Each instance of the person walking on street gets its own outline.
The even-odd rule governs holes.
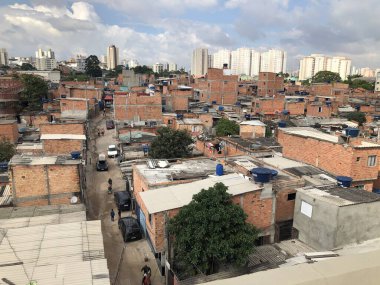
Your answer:
[[[121,218],[121,211],[119,207],[118,212],[118,216],[120,220]]]
[[[112,223],[114,221],[115,213],[113,209],[112,209],[110,214],[111,218]]]
[[[110,177],[108,180],[108,184],[111,185],[112,185],[112,179]]]

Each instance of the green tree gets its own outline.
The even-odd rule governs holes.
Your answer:
[[[340,77],[339,73],[337,73],[329,71],[319,71],[319,72],[315,74],[312,78],[312,82],[315,83],[324,83],[339,82],[341,81],[341,77]]]
[[[133,68],[130,69],[134,70],[135,74],[154,74],[153,70],[147,66],[145,65],[141,66],[137,66]]]
[[[23,107],[30,111],[38,111],[42,110],[42,99],[47,98],[48,90],[48,86],[46,82],[41,77],[30,74],[23,74],[18,76],[23,84],[23,90],[20,96],[20,100]]]
[[[362,88],[370,91],[374,91],[375,87],[375,82],[369,82],[364,80],[358,79],[354,79],[356,80],[352,80],[350,84],[349,82],[349,87],[352,88]]]
[[[214,186],[200,192],[193,196],[193,200],[187,205],[182,208],[176,216],[169,221],[169,232],[174,238],[174,245],[175,259],[185,263],[187,268],[191,268],[199,270],[206,274],[211,274],[217,272],[219,265],[226,264],[242,265],[246,263],[248,255],[253,252],[256,238],[258,237],[258,230],[250,224],[246,223],[247,216],[240,206],[234,204],[231,199],[232,195],[227,192],[228,188],[222,183],[216,183]]]
[[[191,156],[192,148],[190,145],[194,142],[193,141],[188,132],[184,130],[174,130],[170,128],[166,127],[162,127],[157,130],[157,137],[153,140],[151,144],[151,148],[149,153],[152,158],[167,158],[165,159],[174,158],[179,158]]]
[[[90,55],[85,61],[85,68],[86,74],[87,74],[92,77],[101,77],[102,75],[102,71],[100,67],[99,66],[100,62],[96,55]]]
[[[366,121],[365,113],[361,112],[357,112],[359,111],[355,112],[352,112],[348,113],[347,118],[347,119],[351,121],[355,121],[359,123],[360,127],[363,123],[367,122]]]
[[[228,120],[229,119],[221,118],[216,125],[216,134],[217,136],[221,136],[234,135],[239,134],[239,126],[236,122]]]
[[[36,70],[36,69],[32,64],[28,63],[22,63],[21,68],[21,70]]]
[[[0,140],[0,162],[7,161],[8,161],[15,155],[16,151],[14,144],[5,139],[1,139],[3,140]]]

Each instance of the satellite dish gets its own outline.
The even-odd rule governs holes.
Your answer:
[[[78,198],[75,196],[74,196],[70,199],[70,203],[72,204],[76,204],[78,202]]]

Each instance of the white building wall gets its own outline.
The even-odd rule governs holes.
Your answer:
[[[191,74],[195,76],[202,76],[206,74],[207,73],[208,65],[208,50],[203,48],[198,48],[194,50],[193,49],[192,59],[191,70]]]
[[[0,65],[7,65],[9,64],[8,59],[8,54],[6,49],[5,48],[1,48],[0,51]]]
[[[225,50],[220,50],[213,55],[213,63],[212,67],[215,68],[223,68],[224,63],[225,64],[228,64],[228,68],[231,68],[231,51],[224,49]]]
[[[261,56],[260,52],[259,52],[252,50],[251,53],[251,61],[250,76],[258,76],[260,71],[260,68]]]

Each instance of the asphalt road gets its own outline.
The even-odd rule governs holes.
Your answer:
[[[145,239],[124,243],[117,225],[117,209],[114,203],[113,195],[107,193],[108,179],[112,178],[114,191],[121,191],[125,190],[125,182],[122,178],[116,159],[112,158],[107,158],[110,170],[102,172],[96,171],[96,161],[99,153],[103,153],[107,154],[107,149],[108,145],[116,143],[115,138],[115,130],[106,130],[105,125],[105,118],[100,116],[90,121],[90,136],[88,146],[88,162],[86,170],[87,192],[87,220],[100,219],[102,222],[102,230],[105,253],[110,274],[110,280],[112,285],[128,285],[141,284],[142,278],[141,268],[146,264],[150,266],[152,270],[151,280],[153,285],[157,285],[164,284],[164,277],[161,277],[153,254],[146,240]],[[105,132],[104,136],[97,137],[97,127],[105,128]],[[111,222],[110,213],[112,208],[116,213],[115,221]],[[134,215],[131,211],[122,213],[122,217]]]

